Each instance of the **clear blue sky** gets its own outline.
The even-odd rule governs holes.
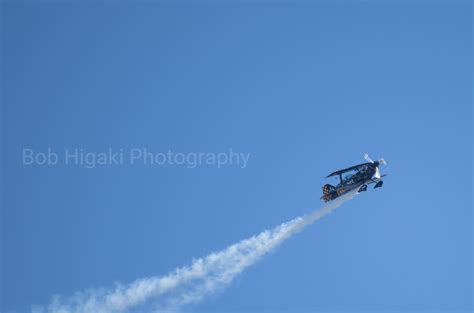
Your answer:
[[[383,188],[366,192],[295,237],[240,276],[228,290],[188,309],[192,312],[295,312],[307,310],[349,311],[364,310],[473,310],[472,123],[472,4],[468,2],[397,2],[309,3],[159,4],[146,1],[139,5],[97,2],[61,4],[8,1],[2,5],[3,85],[2,289],[1,294],[4,312],[27,312],[33,304],[48,304],[53,294],[71,295],[75,291],[164,274],[199,257],[319,207],[324,176],[339,168],[362,162],[365,151],[375,158],[384,157],[389,165],[381,170],[389,175]],[[91,151],[145,147],[153,151],[212,152],[234,150],[251,154],[247,168],[202,166],[192,169],[176,166],[108,166],[89,169],[78,166],[23,166],[22,148],[44,151],[49,147],[57,151],[75,147]]]

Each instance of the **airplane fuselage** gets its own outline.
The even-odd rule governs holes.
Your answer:
[[[376,167],[378,166],[378,162],[373,164],[368,164],[366,165],[366,169],[344,179],[341,179],[341,182],[335,187],[340,187],[356,185],[360,186],[361,185],[371,180],[374,176],[376,172]]]
[[[355,189],[358,189],[359,192],[365,191],[367,189],[367,185],[371,183],[376,183],[375,188],[381,187],[383,183],[379,178],[374,178],[376,172],[380,162],[376,162],[372,163],[367,163],[353,175],[343,178],[341,173],[339,174],[340,182],[336,187],[327,184],[323,186],[323,194],[322,198],[325,202],[330,201],[346,193]]]

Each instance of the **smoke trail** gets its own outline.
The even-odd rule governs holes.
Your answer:
[[[175,311],[186,304],[197,303],[206,296],[221,290],[232,282],[234,278],[249,266],[253,264],[288,238],[327,214],[355,196],[356,190],[341,197],[328,203],[321,208],[306,216],[296,218],[271,230],[266,230],[259,234],[232,245],[223,250],[193,261],[190,266],[179,268],[165,276],[140,279],[127,285],[118,284],[114,288],[89,290],[77,293],[69,299],[54,298],[50,305],[46,308],[37,307],[33,309],[34,313],[46,312],[51,313],[102,313],[131,312],[145,305],[149,306],[147,311],[164,312]]]

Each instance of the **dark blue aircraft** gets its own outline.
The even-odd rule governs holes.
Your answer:
[[[375,161],[371,160],[367,153],[363,157],[369,162],[364,163],[340,170],[333,172],[326,177],[338,176],[340,182],[335,186],[327,184],[322,187],[323,195],[321,198],[326,202],[333,200],[342,195],[348,193],[348,192],[357,188],[359,193],[367,190],[367,186],[372,183],[375,183],[374,189],[377,188],[382,187],[383,183],[382,178],[387,175],[380,175],[379,165],[386,165],[386,162],[382,159]]]

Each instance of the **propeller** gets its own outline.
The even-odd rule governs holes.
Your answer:
[[[378,164],[375,170],[375,175],[374,173],[375,178],[380,179],[381,177],[381,176]],[[375,163],[369,156],[367,153],[364,155],[364,159],[371,163]],[[386,165],[386,163],[384,159],[382,157],[378,162],[379,166],[381,164]]]
[[[378,167],[377,165],[375,172],[375,176],[374,174],[375,178],[380,179],[381,177],[380,171]]]

